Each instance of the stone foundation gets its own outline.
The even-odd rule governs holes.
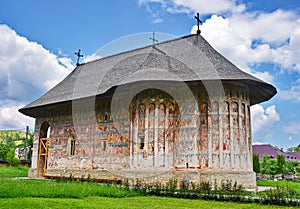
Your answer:
[[[36,169],[30,168],[32,169],[29,169],[28,173],[28,177],[31,178],[37,178],[37,169]]]
[[[144,184],[155,184],[159,183],[165,186],[170,179],[177,179],[178,188],[182,183],[189,183],[193,182],[197,185],[201,182],[210,182],[213,187],[216,182],[219,187],[223,182],[231,181],[233,185],[236,181],[238,185],[241,185],[245,188],[256,188],[256,174],[253,172],[232,172],[226,171],[222,172],[210,171],[188,170],[182,170],[178,171],[173,169],[167,170],[163,169],[161,170],[157,169],[153,170],[91,170],[88,169],[84,170],[67,170],[48,169],[47,174],[43,177],[52,178],[67,178],[71,177],[77,179],[92,179],[100,181],[123,182],[127,182],[132,186],[137,183]],[[33,170],[30,170],[29,178],[33,176],[34,172]]]

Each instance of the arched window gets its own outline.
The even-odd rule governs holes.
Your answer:
[[[69,156],[73,156],[75,153],[75,139],[73,135],[71,135],[68,137],[68,141],[67,154]]]

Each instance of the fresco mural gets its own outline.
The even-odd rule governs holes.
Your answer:
[[[217,96],[211,99],[199,89],[194,89],[195,101],[182,108],[179,107],[177,101],[166,92],[156,89],[148,89],[139,93],[132,99],[130,107],[119,110],[113,122],[110,111],[111,97],[98,98],[95,103],[95,110],[91,111],[84,107],[81,111],[73,115],[70,109],[54,110],[51,116],[37,120],[36,131],[44,120],[48,120],[51,128],[47,166],[48,173],[66,170],[104,170],[141,169],[145,170],[166,169],[184,170],[189,169],[195,169],[201,172],[212,170],[219,170],[238,171],[243,170],[252,171],[251,146],[250,107],[246,89],[238,89],[225,88],[225,97]],[[35,139],[38,138],[39,133],[37,130]]]

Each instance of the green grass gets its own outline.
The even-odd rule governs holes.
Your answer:
[[[152,196],[145,196],[143,194],[130,190],[123,189],[112,185],[106,185],[89,182],[76,182],[48,180],[24,180],[2,179],[0,182],[0,196],[1,208],[84,208],[146,208],[157,209],[170,208],[174,209],[181,208],[223,208],[252,208],[264,209],[273,208],[287,208],[289,207],[270,206],[254,204],[240,204],[229,202],[222,202],[198,200]]]
[[[0,180],[0,198],[8,198],[31,197],[56,198],[82,198],[92,196],[113,197],[117,198],[133,196],[139,195],[140,194],[132,190],[128,190],[120,188],[114,185],[108,186],[101,184],[86,182],[76,182],[48,180],[27,180]]]
[[[0,165],[0,178],[8,178],[23,177],[27,177],[28,175],[28,167],[24,166],[22,166],[12,167],[4,165]]]
[[[93,196],[80,199],[60,198],[12,198],[0,199],[1,204],[1,208],[5,209],[8,208],[13,208],[17,209],[20,208],[24,209],[29,208],[62,208],[66,209],[70,208],[74,209],[79,208],[89,208],[112,209],[110,208],[119,209],[138,209],[142,208],[147,209],[200,209],[223,209],[227,208],[234,209],[286,209],[293,208],[294,207],[286,207],[251,204],[240,204],[225,202],[208,201],[200,200],[193,200],[173,198],[162,197],[148,196],[139,196],[133,197],[119,198],[97,197]]]
[[[111,185],[107,185],[89,182],[62,181],[48,180],[34,180],[30,179],[16,180],[11,178],[18,177],[26,177],[28,172],[28,167],[9,167],[0,165],[0,193],[0,198],[1,208],[87,208],[103,208],[107,209],[112,208],[128,208],[132,209],[139,208],[161,209],[168,208],[177,209],[186,208],[190,209],[197,208],[234,208],[268,209],[279,208],[294,208],[292,207],[286,207],[251,204],[239,204],[231,202],[222,202],[173,198],[153,196],[148,196],[132,190],[128,190]],[[272,181],[258,181],[257,185],[264,186],[276,186],[276,182]],[[300,183],[288,182],[296,191],[300,191]],[[283,181],[280,183],[287,183]]]
[[[283,181],[277,181],[278,185],[282,186],[283,185],[287,185],[291,188],[292,188],[298,193],[300,193],[300,182],[296,182],[281,180]],[[257,182],[257,186],[265,186],[276,187],[276,182],[272,180],[260,180],[258,181]]]

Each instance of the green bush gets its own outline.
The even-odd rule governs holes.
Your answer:
[[[253,169],[255,173],[260,173],[260,168],[259,159],[259,155],[257,153],[253,153]]]
[[[277,174],[286,173],[285,164],[285,159],[283,155],[277,154],[277,172],[276,172]]]
[[[266,155],[264,155],[263,158],[263,162],[261,162],[260,166],[260,170],[262,174],[269,174],[273,175],[277,174],[277,168],[278,166],[276,161],[275,160],[271,160],[270,156]]]
[[[296,168],[296,172],[299,176],[300,174],[300,163]]]
[[[286,161],[285,166],[286,173],[294,172],[296,168],[296,173],[297,171],[297,166],[300,165],[300,163],[296,161],[290,161],[292,162]]]
[[[6,159],[10,165],[11,166],[16,166],[20,164],[20,160],[19,159],[15,157],[15,152],[14,148],[11,148],[9,152],[7,153],[6,158]]]
[[[263,156],[263,162],[260,163],[260,165],[259,172],[263,174],[270,174],[272,175],[286,173],[294,172],[298,165],[300,165],[300,163],[297,161],[292,161],[290,162],[285,160],[284,156],[278,154],[277,156],[277,160],[272,160],[270,156],[266,155]],[[253,170],[257,173],[258,169],[256,167],[256,162],[257,160],[255,154],[253,154]]]
[[[287,185],[279,185],[277,181],[276,183],[276,187],[268,190],[267,192],[261,194],[260,196],[260,200],[262,204],[266,204],[283,205],[288,205],[299,206],[300,204],[297,200],[300,197],[298,193],[291,187]]]
[[[0,159],[6,159],[6,156],[9,150],[9,149],[8,145],[2,142],[0,142]]]

